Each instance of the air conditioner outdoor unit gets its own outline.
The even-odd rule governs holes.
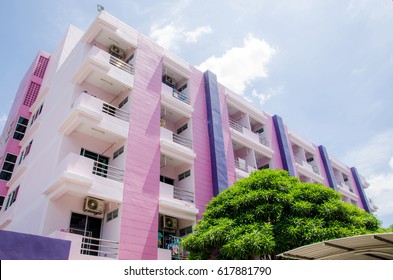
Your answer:
[[[84,203],[84,211],[89,212],[96,214],[102,214],[104,211],[105,207],[105,203],[103,200],[91,197],[86,197]]]
[[[161,224],[163,229],[177,230],[177,226],[178,220],[176,218],[170,217],[164,215],[162,218]]]
[[[164,75],[163,79],[163,83],[164,82],[167,84],[169,84],[173,86],[174,88],[176,84],[176,83],[175,79],[167,75]]]
[[[124,51],[120,48],[115,45],[111,45],[109,51],[109,52],[111,55],[117,57],[115,58],[123,59],[124,53]]]

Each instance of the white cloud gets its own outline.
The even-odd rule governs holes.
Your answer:
[[[258,100],[260,105],[263,105],[269,100],[275,96],[279,95],[282,92],[283,88],[282,86],[281,86],[277,89],[270,88],[265,91],[266,92],[258,93],[254,88],[251,94],[252,97],[257,99]]]
[[[393,139],[393,130],[388,130],[373,137],[361,147],[355,147],[345,156],[346,162],[352,162],[361,174],[365,176],[370,184],[369,188],[366,190],[367,196],[373,199],[375,204],[378,208],[376,215],[384,217],[384,220],[389,220],[393,222],[393,148],[391,139]],[[389,226],[389,224],[385,224],[382,226]]]
[[[237,94],[243,95],[245,88],[258,78],[265,78],[268,76],[266,67],[276,52],[276,50],[268,44],[265,40],[256,38],[251,34],[249,34],[244,38],[242,47],[234,47],[228,50],[220,57],[211,56],[197,68],[204,72],[208,69],[217,75],[217,79],[225,86],[229,88]]]
[[[2,132],[5,124],[7,120],[7,115],[4,113],[3,112],[0,118],[0,133]]]
[[[158,26],[154,26],[151,28],[151,32],[150,36],[154,41],[155,39],[156,43],[166,49],[170,49],[174,47],[177,40],[178,40],[179,34],[182,30],[181,28],[177,27],[172,23],[160,28]]]
[[[390,171],[385,173],[381,173],[373,175],[369,178],[370,187],[366,191],[369,197],[373,199],[375,204],[379,207],[377,214],[379,216],[384,216],[389,215],[393,217],[393,159],[393,155],[389,161]],[[383,226],[388,226],[387,224]]]
[[[212,32],[212,30],[210,26],[202,26],[197,28],[193,31],[190,31],[185,33],[186,38],[186,42],[192,43],[196,43],[201,36],[205,34],[208,34]]]
[[[151,27],[150,37],[159,45],[166,49],[174,50],[178,49],[179,42],[184,41],[188,43],[196,43],[200,37],[204,35],[212,32],[211,26],[204,26],[198,27],[194,30],[190,31],[186,31],[184,28],[172,22],[162,27],[156,25]]]
[[[392,143],[393,135],[393,130],[388,130],[374,136],[367,142],[361,146],[355,147],[344,156],[345,161],[357,167],[360,173],[366,176],[371,176],[374,174],[378,174],[382,172],[386,172],[390,169],[387,164],[393,155],[393,147]]]

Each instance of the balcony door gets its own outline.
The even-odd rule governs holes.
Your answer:
[[[81,254],[92,255],[98,255],[99,247],[99,241],[96,239],[100,239],[102,219],[76,213],[72,213],[71,216],[69,230],[72,233],[85,236],[83,239],[83,243],[81,249]]]
[[[80,154],[80,155],[88,158],[94,160],[94,163],[93,174],[103,177],[107,177],[109,158],[105,156],[89,151],[83,148],[82,147]]]

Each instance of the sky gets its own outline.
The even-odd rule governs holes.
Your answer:
[[[393,112],[393,0],[340,0],[322,1],[300,0],[211,0],[207,1],[189,0],[156,1],[148,0],[38,0],[32,1],[15,0],[2,3],[0,11],[1,64],[3,69],[0,76],[0,131],[2,131],[15,94],[21,80],[40,49],[51,53],[71,24],[85,31],[98,14],[97,4],[103,5],[106,11],[173,52],[202,71],[209,69],[217,75],[218,81],[271,115],[278,114],[292,131],[315,144],[325,146],[329,155],[358,170],[371,183],[366,192],[379,208],[376,214],[386,227],[393,224]]]

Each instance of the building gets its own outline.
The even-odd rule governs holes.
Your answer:
[[[247,177],[251,171],[263,168],[284,169],[302,181],[319,182],[344,194],[344,200],[370,212],[377,209],[366,197],[363,189],[369,185],[355,168],[350,168],[329,156],[325,147],[316,145],[302,138],[286,127],[281,117],[269,115],[259,110],[217,82],[217,78],[210,70],[203,73],[106,12],[102,11],[85,33],[71,26],[52,54],[40,53],[21,84],[1,138],[1,193],[3,202],[0,214],[0,229],[72,241],[69,259],[174,259],[186,257],[179,246],[179,238],[190,233],[211,198],[240,178]]]

